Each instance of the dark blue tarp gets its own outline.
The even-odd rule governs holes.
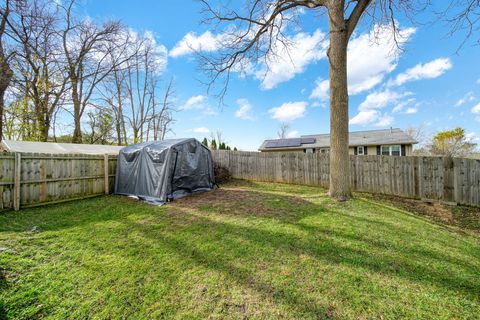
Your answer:
[[[215,185],[212,156],[210,150],[193,137],[188,139],[169,139],[161,141],[147,142],[128,146],[120,150],[117,162],[115,193],[123,195],[136,196],[149,202],[162,204],[169,200],[176,199],[195,192],[211,190]]]

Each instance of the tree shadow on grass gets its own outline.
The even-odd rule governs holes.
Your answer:
[[[111,195],[97,197],[75,201],[32,208],[26,208],[16,212],[12,211],[5,212],[0,214],[0,232],[29,232],[35,227],[40,231],[55,231],[92,224],[109,221],[121,221],[131,214],[138,213],[150,213],[154,210],[159,210],[157,207],[122,196]]]
[[[406,241],[400,245],[392,243],[391,239],[386,238],[382,239],[377,237],[373,234],[363,233],[362,234],[347,232],[343,232],[335,229],[318,226],[311,226],[300,223],[297,226],[313,235],[318,233],[339,239],[344,239],[356,243],[367,246],[371,248],[393,253],[400,253],[413,258],[427,258],[431,260],[435,260],[444,262],[469,269],[479,269],[480,267],[475,261],[480,261],[471,258],[473,257],[480,259],[480,247],[475,252],[471,252],[468,258],[462,259],[448,255],[447,251],[450,244],[438,239],[434,239],[444,245],[442,252],[423,248],[418,244],[422,241],[412,232],[406,232],[397,227],[399,233],[405,233],[402,235],[407,235],[412,236],[411,241]],[[385,234],[396,231],[394,226],[389,223],[382,223],[375,220],[362,217],[347,215],[343,214],[341,219],[348,220],[354,225],[367,224],[371,224],[377,228],[376,232],[381,231]]]
[[[200,216],[192,216],[182,209],[175,214],[179,218],[191,216],[186,220],[193,221],[202,226],[203,236],[198,233],[192,239],[187,241],[182,237],[177,237],[178,233],[165,235],[158,232],[157,228],[153,225],[149,228],[141,227],[136,230],[148,238],[153,238],[162,243],[163,246],[183,260],[187,266],[191,263],[199,267],[223,274],[234,283],[241,287],[253,290],[263,298],[268,300],[272,299],[276,302],[284,305],[303,316],[312,316],[317,319],[332,319],[332,307],[326,304],[320,304],[302,295],[301,287],[294,289],[275,285],[252,272],[255,267],[256,260],[248,260],[253,257],[237,256],[233,259],[229,259],[232,253],[237,255],[239,247],[246,244],[241,239],[247,229],[233,227],[227,224],[218,223]],[[220,237],[215,237],[215,233],[230,235],[228,244]],[[203,248],[211,247],[213,241],[217,243],[220,250],[207,250]],[[252,235],[258,235],[257,230],[252,230]],[[248,309],[244,304],[241,309]],[[253,240],[245,236],[251,242]],[[272,240],[266,237],[266,241]],[[212,236],[217,239],[212,240]]]
[[[196,264],[228,275],[237,283],[251,288],[282,303],[303,314],[321,314],[328,317],[331,312],[326,305],[318,305],[302,296],[301,288],[295,289],[279,286],[275,287],[257,277],[252,277],[252,267],[241,269],[235,266],[251,264],[259,260],[268,260],[267,256],[255,257],[246,250],[237,251],[247,244],[252,243],[271,248],[273,252],[282,252],[286,256],[308,255],[325,264],[348,266],[354,268],[366,269],[392,278],[402,278],[420,285],[429,284],[452,291],[479,303],[480,279],[474,276],[480,274],[480,267],[476,264],[424,247],[400,244],[388,239],[378,240],[374,238],[351,233],[338,229],[306,225],[301,222],[302,218],[308,215],[325,214],[326,210],[320,205],[307,203],[308,210],[302,210],[294,220],[290,217],[282,220],[281,215],[267,216],[282,224],[297,228],[307,233],[306,237],[271,228],[265,230],[258,226],[247,226],[219,220],[218,215],[240,216],[221,207],[209,207],[210,212],[200,210],[192,211],[192,207],[187,206],[174,208],[176,219],[186,219],[202,225],[201,231],[197,230],[197,236],[191,240],[187,237],[180,238],[172,234],[166,237],[158,234],[154,226],[150,229],[142,229],[146,237],[156,238],[181,257]],[[344,214],[330,210],[328,214],[341,215],[341,219],[353,225],[363,225],[372,228],[382,228],[386,231],[402,233],[403,228],[389,224]],[[218,250],[208,251],[198,249],[205,245],[211,248],[212,242],[218,242]],[[480,254],[471,251],[468,256],[474,261],[479,261]],[[432,268],[430,261],[440,264],[441,268]],[[290,201],[289,197],[275,196],[286,202]],[[178,230],[178,235],[188,231],[188,226],[183,230]],[[222,235],[229,235],[227,242],[222,240]],[[247,213],[242,217],[250,217],[252,213]],[[295,206],[300,206],[297,200]]]
[[[328,318],[333,314],[328,305],[321,304],[307,297],[300,287],[273,284],[259,276],[254,276],[258,261],[269,261],[269,252],[276,252],[287,257],[307,255],[324,264],[364,269],[393,278],[401,278],[420,285],[429,284],[449,290],[464,296],[473,301],[479,301],[480,279],[474,276],[480,274],[480,267],[475,261],[480,261],[480,252],[477,248],[466,252],[468,246],[453,248],[462,253],[466,260],[428,248],[427,244],[435,244],[441,248],[444,240],[433,236],[429,239],[415,239],[418,235],[402,223],[397,224],[361,214],[347,214],[338,207],[311,202],[301,197],[238,189],[221,189],[182,199],[160,209],[119,197],[107,197],[87,200],[80,205],[64,204],[54,208],[52,216],[48,217],[49,211],[42,211],[42,216],[50,222],[41,228],[45,230],[56,230],[114,220],[126,226],[130,230],[163,245],[184,260],[214,271],[221,272],[240,285],[247,287],[304,315]],[[12,227],[1,225],[0,230],[23,231],[36,211],[31,209]],[[395,236],[420,240],[415,246],[396,241]],[[151,218],[147,222],[128,218],[133,214],[142,214]],[[339,225],[335,227],[336,222],[357,228],[358,233],[353,233]],[[321,221],[325,219],[334,219],[327,224],[309,224],[309,220]],[[400,221],[407,219],[410,224],[413,217],[395,213]],[[445,268],[433,269],[427,261],[435,262]],[[382,239],[374,238],[377,233],[387,235]],[[260,251],[249,250],[249,245],[255,245]],[[372,210],[386,210],[372,206]],[[56,218],[64,220],[55,223]],[[281,261],[272,261],[278,265]]]
[[[8,287],[7,281],[5,276],[3,268],[0,265],[0,290],[6,290]],[[7,318],[6,310],[5,309],[4,303],[1,298],[0,301],[0,320],[6,320]]]

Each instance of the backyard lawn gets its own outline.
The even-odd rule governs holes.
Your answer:
[[[437,224],[425,218],[392,207],[377,199],[356,199],[346,203],[336,203],[327,197],[324,190],[312,187],[236,181],[212,192],[191,196],[161,207],[140,203],[126,197],[109,196],[0,214],[0,319],[26,319],[39,318],[66,319],[170,318],[337,319],[478,319],[480,312],[480,237],[478,233]]]

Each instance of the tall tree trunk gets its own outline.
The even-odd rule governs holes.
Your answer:
[[[5,90],[2,90],[0,87],[0,141],[3,140],[3,132],[4,114],[4,96]]]
[[[45,114],[38,114],[37,117],[38,131],[38,135],[39,141],[46,142],[47,142],[49,137],[48,135],[51,124],[51,122],[49,116]]]
[[[123,111],[122,113],[121,124],[123,139],[123,145],[128,145],[127,136],[126,127],[125,122],[123,116]]]
[[[8,87],[13,76],[13,73],[7,61],[6,61],[3,49],[3,44],[0,40],[0,142],[3,138],[3,116],[5,103],[4,98],[5,100],[5,94]]]
[[[329,10],[330,46],[327,53],[329,61],[330,83],[330,183],[329,190],[330,196],[342,201],[348,199],[351,195],[349,183],[349,168],[348,109],[347,65],[347,50],[348,40],[347,27],[344,18],[344,6],[343,1],[336,1],[332,1]]]
[[[132,129],[133,133],[133,143],[135,143],[135,144],[140,142],[138,137],[139,131],[139,129],[138,128],[134,126]]]
[[[118,99],[119,101],[117,113],[116,112],[115,126],[117,138],[117,142],[118,146],[121,146],[123,144],[122,141],[122,129],[123,115],[122,106],[120,100],[122,99]]]
[[[76,81],[72,81],[72,100],[74,111],[74,130],[72,140],[73,143],[82,143],[81,121],[81,104],[78,91],[77,89],[77,85],[78,83]]]
[[[4,41],[5,31],[7,23],[7,19],[10,12],[10,4],[9,0],[5,1],[5,7],[2,13],[1,11],[0,28],[0,142],[3,138],[3,116],[5,103],[4,100],[6,91],[8,87],[13,76],[13,73],[7,60],[4,49]]]
[[[117,117],[115,127],[116,127],[117,143],[118,146],[120,146],[122,145],[121,132],[121,125],[119,120]]]

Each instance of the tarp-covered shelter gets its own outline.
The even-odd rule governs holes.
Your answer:
[[[160,141],[141,143],[125,147],[120,151],[117,162],[115,194],[135,196],[152,203],[164,203],[169,200],[176,199],[195,192],[211,190],[215,185],[212,156],[210,150],[194,138],[187,139],[169,139]]]

